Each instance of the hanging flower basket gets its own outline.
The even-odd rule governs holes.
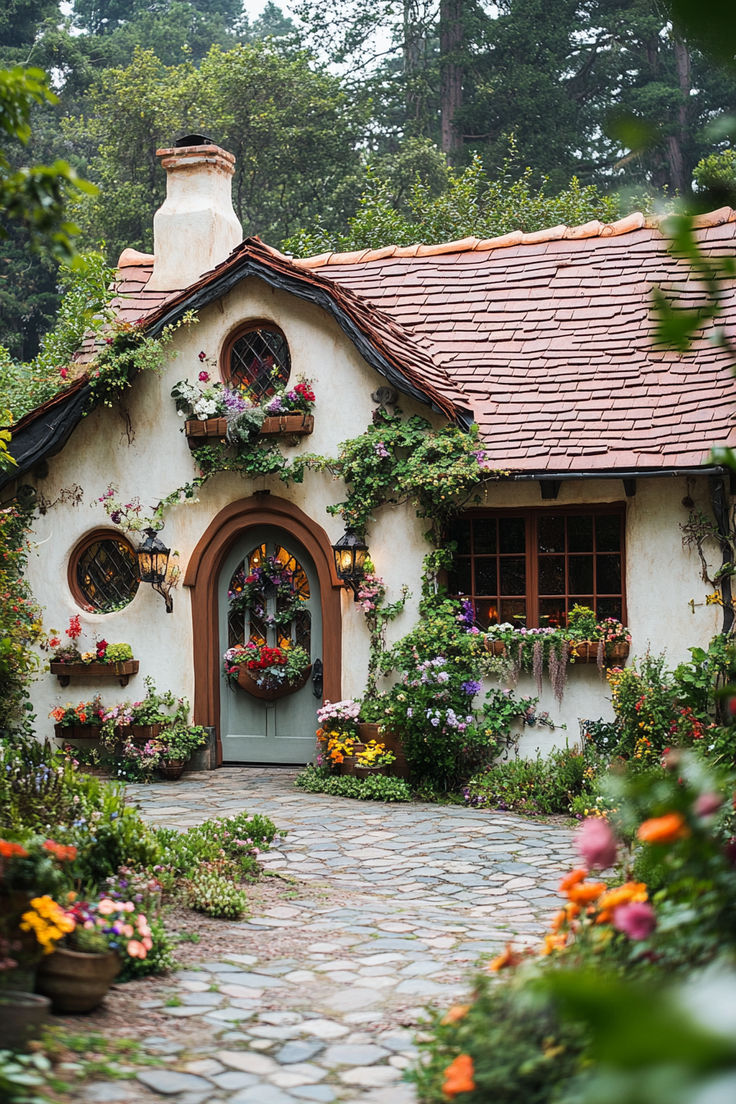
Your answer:
[[[491,656],[505,656],[507,651],[505,642],[500,639],[494,639],[486,636],[484,641],[485,649]]]
[[[248,693],[254,697],[264,700],[275,700],[297,691],[305,685],[311,673],[312,668],[311,664],[306,667],[297,679],[289,682],[269,675],[262,670],[249,670],[246,664],[240,664],[237,675],[237,684]]]
[[[575,663],[597,663],[598,659],[600,642],[596,640],[589,640],[585,641],[576,641],[571,643],[571,655],[574,657]]]
[[[302,412],[297,412],[265,417],[259,432],[261,436],[303,436],[313,433],[314,421],[313,415]]]
[[[58,678],[61,686],[65,688],[69,683],[71,678],[117,678],[122,686],[127,686],[130,676],[138,673],[140,661],[133,659],[128,660],[111,663],[90,663],[76,662],[68,663],[51,660],[49,666],[50,672]]]
[[[606,663],[610,665],[617,666],[623,665],[628,657],[630,649],[629,643],[617,643],[615,644],[608,644],[606,648]]]
[[[184,427],[189,447],[193,449],[201,447],[207,440],[225,442],[227,431],[227,420],[224,416],[200,420],[198,419],[187,420]]]

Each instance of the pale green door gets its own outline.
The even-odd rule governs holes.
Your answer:
[[[231,551],[224,564],[218,584],[219,607],[220,655],[228,648],[251,640],[271,646],[282,646],[288,640],[306,647],[312,664],[322,657],[322,626],[320,596],[316,570],[306,550],[288,534],[275,527],[260,526],[247,531]],[[253,697],[237,685],[233,686],[221,672],[221,734],[223,761],[286,764],[304,764],[313,759],[315,752],[316,711],[322,702],[314,694],[314,685],[311,678],[299,689],[271,702]],[[276,561],[282,564],[292,581],[292,597],[271,593],[269,588],[259,589],[255,602],[245,610],[235,610],[227,594],[234,594],[240,580],[253,574],[256,568]]]

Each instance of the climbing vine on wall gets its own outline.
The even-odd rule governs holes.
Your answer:
[[[485,467],[485,454],[475,424],[468,432],[451,425],[434,430],[428,421],[418,416],[405,417],[397,407],[392,413],[379,407],[374,413],[373,422],[362,435],[342,443],[337,458],[308,455],[295,462],[302,467],[328,471],[345,482],[349,491],[346,499],[328,508],[329,513],[342,516],[347,525],[363,535],[378,508],[387,504],[413,503],[419,516],[431,518],[432,526],[428,535],[433,543],[438,543],[444,524],[449,517],[469,501],[480,501],[479,486],[483,480],[499,475]]]

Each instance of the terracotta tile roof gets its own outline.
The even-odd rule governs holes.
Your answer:
[[[685,355],[655,345],[650,299],[654,285],[673,292],[684,306],[703,302],[703,290],[685,261],[671,256],[658,225],[634,214],[611,224],[592,222],[573,228],[561,226],[529,234],[518,231],[495,238],[366,250],[294,260],[252,238],[244,242],[223,263],[182,292],[146,292],[153,258],[128,249],[121,258],[117,305],[120,317],[152,327],[193,304],[211,300],[238,277],[261,273],[285,279],[290,289],[327,297],[374,350],[448,416],[469,405],[480,427],[491,465],[520,473],[649,470],[699,466],[713,443],[735,443],[736,384],[729,371],[729,357],[703,334]],[[736,212],[727,207],[697,218],[699,240],[711,256],[732,255],[736,246]],[[723,294],[723,314],[732,337],[736,326],[736,290],[731,282]],[[78,359],[85,364],[94,350],[82,348]]]
[[[653,286],[672,292],[685,307],[703,302],[703,289],[685,261],[668,255],[664,234],[637,214],[607,226],[595,222],[569,230],[561,226],[535,234],[515,233],[484,241],[472,239],[436,246],[381,249],[352,254],[329,254],[294,262],[300,268],[314,269],[394,317],[470,396],[491,465],[521,472],[570,472],[687,467],[702,464],[712,443],[736,443],[736,389],[727,352],[716,347],[705,332],[685,355],[655,345],[650,299]],[[733,255],[736,248],[736,213],[728,208],[699,217],[698,239],[711,256]],[[736,289],[730,280],[723,297],[723,314],[729,334],[736,338]]]

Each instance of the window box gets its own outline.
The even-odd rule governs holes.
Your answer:
[[[227,430],[227,420],[224,416],[202,420],[194,419],[185,421],[185,432],[189,446],[192,449],[202,446],[208,440],[213,440],[221,442],[225,441]]]
[[[58,678],[61,686],[65,688],[69,683],[71,678],[117,678],[123,687],[127,685],[130,676],[138,673],[139,667],[139,661],[134,659],[113,663],[65,663],[58,661],[50,660],[50,672]]]
[[[101,726],[93,724],[62,725],[57,723],[54,727],[55,739],[63,742],[69,740],[87,740],[98,741],[100,737]]]
[[[300,436],[309,435],[313,432],[314,422],[313,415],[302,412],[296,412],[282,415],[268,416],[264,419],[260,432],[260,436]]]

